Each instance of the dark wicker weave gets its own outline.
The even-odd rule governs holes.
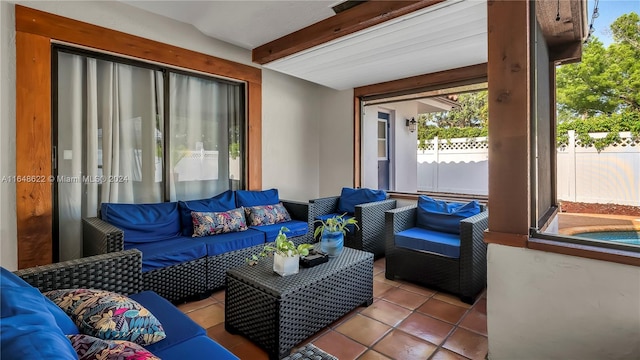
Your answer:
[[[89,288],[106,290],[128,295],[141,292],[141,272],[142,264],[140,251],[134,249],[130,250],[94,256],[47,265],[24,269],[16,271],[15,274],[22,278],[28,283],[43,292],[57,289],[74,288]]]
[[[312,344],[308,344],[294,352],[282,359],[283,360],[339,360],[334,356],[329,354],[318,348]]]
[[[377,258],[385,255],[385,212],[396,207],[396,200],[387,199],[387,200],[356,205],[354,217],[356,218],[358,226],[354,233],[347,232],[345,239],[345,246],[374,253],[374,256]],[[318,225],[314,223],[316,217],[333,213],[338,213],[338,206],[339,196],[334,196],[310,200],[310,207],[309,211],[314,213],[311,217],[310,229],[313,229]]]
[[[225,285],[225,274],[228,269],[243,264],[246,258],[259,253],[263,250],[264,244],[215,256],[211,256],[172,266],[143,273],[141,282],[143,290],[152,290],[170,301],[178,302],[202,295]],[[122,230],[98,218],[83,218],[83,255],[88,256],[124,250],[124,234]],[[299,202],[282,200],[283,204],[293,219],[303,221],[309,224],[310,213],[308,204]],[[289,238],[296,244],[312,242],[312,234],[307,233],[303,236]]]
[[[432,253],[402,248],[395,246],[395,234],[402,231],[416,226],[416,205],[390,210],[386,214],[386,279],[399,278],[444,290],[460,296],[461,300],[472,304],[475,298],[486,286],[486,245],[483,240],[483,235],[488,226],[488,211],[476,215],[460,221],[460,237],[461,241],[460,258],[451,258]]]
[[[373,255],[368,252],[345,248],[342,254],[326,263],[310,268],[301,268],[298,274],[282,277],[273,272],[273,259],[264,259],[254,266],[244,265],[227,271],[227,287],[225,295],[225,327],[229,332],[242,334],[267,351],[271,359],[278,359],[287,355],[297,344],[333,322],[357,306],[371,304],[373,297]]]

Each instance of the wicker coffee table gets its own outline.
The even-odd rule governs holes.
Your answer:
[[[335,258],[330,258],[328,262],[311,268],[301,268],[298,274],[282,277],[274,273],[272,259],[264,259],[254,266],[245,265],[227,271],[225,299],[225,329],[230,332],[243,335],[267,351],[271,359],[279,359],[286,356],[298,344],[358,306],[369,306],[373,300],[373,254],[345,247],[343,253]]]

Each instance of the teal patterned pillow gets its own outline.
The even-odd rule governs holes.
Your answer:
[[[243,208],[239,208],[223,212],[191,212],[194,230],[193,237],[199,237],[239,231],[243,231],[248,229],[245,218]]]
[[[161,359],[139,345],[128,341],[118,340],[105,340],[87,335],[83,334],[67,335],[72,345],[78,356],[79,360],[159,360]]]
[[[103,290],[85,289],[61,289],[43,293],[71,317],[82,333],[106,340],[124,340],[145,346],[160,341],[166,337],[163,327],[153,314],[137,302],[123,295]]]
[[[271,205],[266,205],[249,207],[245,207],[245,211],[247,216],[248,222],[250,226],[270,225],[288,221],[292,220],[291,219],[290,215],[282,203]]]

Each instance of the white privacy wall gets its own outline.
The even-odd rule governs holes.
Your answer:
[[[317,197],[320,191],[318,178],[328,178],[327,191],[352,185],[352,142],[353,136],[352,113],[352,91],[336,91],[282,74],[266,70],[263,74],[263,188],[278,187],[283,198],[303,201]],[[205,36],[192,26],[150,13],[117,1],[24,1],[22,5],[89,23],[230,60],[255,66],[251,61],[251,51]],[[1,175],[15,175],[15,25],[13,4],[0,0],[0,76],[0,165]],[[15,203],[15,186],[11,184],[0,184],[0,228],[1,242],[0,265],[14,270],[17,266],[17,249]],[[338,167],[331,166],[328,160],[322,160],[326,173],[319,176],[322,171],[320,157],[338,155],[344,156]],[[340,130],[336,135],[332,134],[331,126]],[[319,122],[323,122],[330,127],[319,128]],[[321,133],[327,134],[328,138],[320,140]]]
[[[487,316],[488,324],[489,358],[493,360],[567,360],[640,359],[640,267],[494,244],[489,244],[488,258]]]

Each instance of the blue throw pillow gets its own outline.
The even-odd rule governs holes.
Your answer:
[[[387,196],[386,192],[383,190],[375,190],[364,188],[357,189],[344,187],[341,192],[338,204],[338,212],[343,213],[354,214],[356,205],[373,202],[385,200]]]
[[[423,195],[418,198],[417,213],[417,225],[422,228],[449,233],[456,234],[460,234],[460,221],[471,216],[481,213],[480,204],[475,200],[465,204],[463,203],[447,202],[433,199]]]
[[[237,207],[247,207],[265,205],[272,205],[277,204],[280,202],[277,188],[261,191],[237,190],[236,193]]]
[[[211,198],[206,199],[183,201],[179,201],[178,203],[180,214],[182,235],[190,237],[193,235],[193,222],[191,212],[223,212],[237,208],[236,207],[236,202],[235,191],[228,190]]]
[[[54,318],[57,325],[65,335],[71,335],[78,334],[79,332],[78,328],[72,320],[63,310],[50,300],[43,295],[42,296],[45,305],[45,309],[49,311]],[[3,289],[11,287],[12,288],[25,288],[36,289],[21,278],[5,268],[0,267],[1,274],[0,277],[0,283]]]
[[[102,203],[101,208],[101,219],[123,230],[125,242],[132,243],[143,243],[169,239],[181,235],[180,219],[180,215],[177,202],[166,202],[162,203],[136,204]]]

